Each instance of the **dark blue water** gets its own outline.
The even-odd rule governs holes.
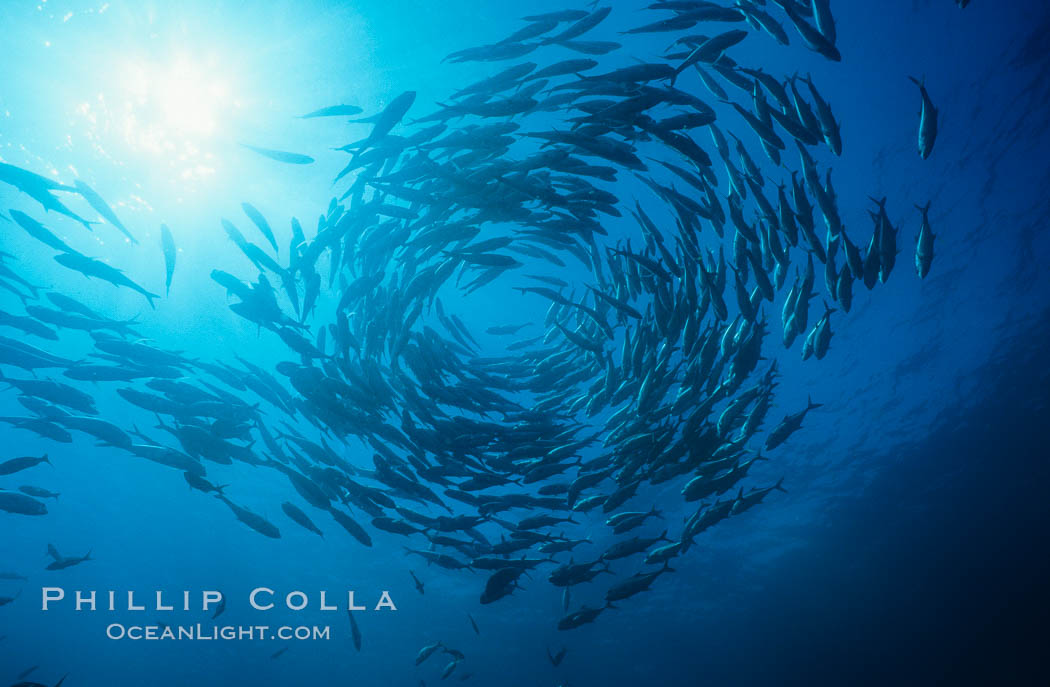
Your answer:
[[[281,528],[281,540],[269,540],[237,522],[220,501],[189,489],[180,474],[75,433],[72,444],[56,444],[3,424],[1,458],[48,453],[54,465],[0,478],[5,490],[31,483],[62,494],[42,518],[0,513],[0,571],[19,572],[29,580],[0,580],[0,596],[22,595],[0,612],[0,685],[38,664],[26,680],[70,685],[305,684],[438,685],[448,654],[413,665],[419,648],[440,641],[466,655],[449,680],[488,685],[1042,684],[1048,635],[1047,460],[1050,218],[1050,133],[1050,9],[1042,2],[974,0],[964,11],[948,0],[864,4],[833,0],[842,63],[831,63],[805,49],[789,25],[790,48],[757,33],[731,51],[737,61],[785,76],[810,73],[842,124],[844,155],[815,151],[821,171],[830,165],[846,232],[863,248],[871,231],[869,197],[886,197],[901,251],[891,280],[871,291],[855,286],[852,312],[833,314],[834,337],[827,358],[807,361],[779,345],[782,291],[767,313],[772,329],[765,351],[782,373],[765,429],[812,398],[822,404],[787,443],[754,468],[745,487],[771,485],[783,476],[787,491],[711,529],[652,586],[583,628],[561,633],[562,598],[542,567],[510,597],[486,606],[477,601],[488,572],[445,571],[403,551],[427,545],[367,527],[375,546],[363,548],[323,512],[309,511],[325,539],[297,527],[279,509],[288,499],[307,509],[280,473],[259,467],[207,465],[209,479]],[[254,271],[221,230],[223,216],[254,233],[239,204],[250,201],[267,215],[286,261],[292,215],[314,236],[317,216],[346,188],[331,183],[347,156],[331,149],[367,135],[368,127],[296,116],[326,105],[351,102],[371,115],[409,88],[418,92],[410,119],[429,113],[452,92],[515,62],[442,64],[447,53],[500,39],[521,27],[519,16],[563,9],[560,4],[390,1],[352,3],[48,3],[0,8],[6,43],[0,61],[0,160],[69,183],[81,178],[102,193],[142,243],[131,245],[109,224],[85,228],[49,213],[10,186],[0,184],[0,209],[26,211],[86,254],[104,259],[153,292],[165,291],[159,224],[170,226],[180,251],[170,294],[151,311],[140,295],[58,268],[49,252],[10,222],[0,222],[5,263],[30,282],[75,298],[112,318],[137,319],[139,333],[154,346],[208,361],[242,357],[268,369],[296,357],[274,334],[232,314],[212,268],[254,279]],[[41,587],[149,594],[220,589],[228,596],[227,612],[75,612],[68,601],[42,613]],[[331,639],[314,641],[116,641],[105,638],[108,624],[330,626]],[[547,303],[512,291],[521,281],[507,274],[469,297],[445,290],[442,299],[471,329],[533,321],[529,336],[540,334]],[[663,16],[623,2],[586,40],[621,40],[624,48],[598,59],[604,70],[657,59],[676,34],[620,36],[618,32]],[[642,488],[631,509],[664,511],[640,532],[676,534],[697,504],[682,503],[679,481]],[[155,418],[124,403],[109,384],[81,383],[108,421],[166,439]],[[928,161],[915,153],[919,95],[907,76],[923,77],[941,113],[939,141]],[[921,281],[912,267],[919,206],[929,201],[937,246],[931,274]],[[68,329],[53,343],[4,327],[0,333],[78,361],[91,353],[91,338]],[[308,610],[253,612],[246,599],[257,586],[309,594]],[[371,608],[386,589],[399,610],[356,613],[363,646],[354,649],[343,598],[350,588]],[[570,532],[593,540],[573,557],[592,559],[613,542],[599,510]],[[239,142],[312,155],[312,165],[282,165],[253,154]],[[629,207],[654,200],[638,180],[624,174],[610,189]],[[572,590],[572,606],[599,605],[612,577]],[[47,571],[49,542],[69,557],[91,552],[92,560],[62,571]],[[327,438],[351,464],[371,468],[371,448]],[[626,212],[603,220],[613,238],[638,235]],[[522,59],[545,63],[580,55],[545,47]],[[27,416],[13,391],[3,391],[0,415]],[[572,282],[590,279],[575,261],[563,271],[539,268]],[[500,355],[503,340],[479,334],[484,355]],[[693,73],[678,85],[714,103]],[[338,612],[318,610],[320,591],[342,600]],[[810,324],[818,317],[824,282],[819,266]],[[643,569],[633,558],[613,565],[620,578]],[[22,313],[20,300],[3,291],[0,309]],[[740,132],[744,123],[719,111],[722,128]],[[785,176],[752,148],[769,178]],[[568,648],[559,668],[544,653]],[[424,596],[415,591],[409,569],[427,585]],[[783,167],[799,168],[790,142]],[[298,430],[317,441],[318,432],[300,421]],[[693,135],[714,156],[706,131]],[[286,419],[267,405],[268,423]],[[5,364],[6,376],[32,376]],[[339,298],[326,292],[318,312]]]

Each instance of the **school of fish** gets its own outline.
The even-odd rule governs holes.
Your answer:
[[[101,195],[79,179],[68,184],[1,162],[0,179],[27,201],[7,210],[4,232],[24,231],[42,245],[31,255],[0,254],[0,286],[10,294],[0,314],[0,358],[0,381],[26,411],[0,421],[62,445],[82,433],[134,460],[152,461],[201,494],[202,504],[271,539],[290,525],[327,537],[336,528],[367,548],[378,530],[402,538],[407,554],[429,568],[480,571],[479,604],[492,604],[514,593],[529,572],[564,590],[564,616],[551,621],[561,631],[591,623],[648,590],[719,523],[759,505],[784,483],[754,484],[747,475],[757,460],[775,460],[818,402],[778,419],[768,417],[777,384],[777,350],[794,348],[803,359],[824,359],[859,283],[869,290],[890,279],[901,246],[889,199],[872,199],[870,227],[844,227],[828,159],[844,154],[841,126],[813,79],[733,59],[739,44],[798,41],[827,60],[841,61],[830,0],[659,0],[648,5],[652,21],[624,30],[618,42],[587,37],[613,14],[612,5],[526,16],[520,29],[502,40],[453,52],[448,61],[498,63],[488,78],[461,88],[430,112],[406,91],[369,116],[355,105],[334,105],[302,117],[347,117],[356,139],[341,146],[347,162],[335,179],[337,193],[311,230],[296,218],[273,223],[248,201],[242,217],[216,218],[213,231],[245,258],[242,274],[213,270],[214,296],[259,329],[262,342],[282,348],[284,360],[268,369],[247,359],[200,361],[141,338],[133,321],[116,320],[62,293],[38,287],[20,274],[19,262],[56,265],[140,294],[159,312],[177,277],[177,227],[161,226],[159,244],[138,247],[164,257],[165,273],[147,289],[99,256],[78,251],[76,232],[113,229],[138,242]],[[493,323],[486,333],[508,342],[500,355],[487,354],[451,304],[493,283],[546,309],[543,322]],[[45,516],[51,491],[9,481],[26,470],[41,479],[63,459],[58,448],[48,455],[0,460],[0,509],[13,516]],[[208,470],[240,464],[268,470],[291,487],[280,507],[289,521],[273,523],[242,502],[235,476],[218,485]],[[924,82],[913,78],[919,90],[918,154],[927,159],[935,148],[938,112]],[[692,514],[683,522],[668,520],[645,500],[650,486],[674,483]],[[920,278],[930,273],[935,243],[927,203],[915,217],[915,268]],[[628,41],[637,34],[666,34],[667,52],[650,63],[633,59]],[[66,332],[82,332],[92,351],[77,361],[48,350]],[[464,653],[438,643],[419,651],[417,666],[438,652],[450,657],[441,677],[463,674]],[[101,418],[95,400],[114,393],[132,408],[120,418]],[[244,144],[280,164],[312,164],[312,156]],[[606,528],[615,542],[601,551],[579,533],[581,523]],[[66,558],[49,544],[52,571],[91,561],[90,552]],[[573,605],[579,589],[602,584],[604,604]]]

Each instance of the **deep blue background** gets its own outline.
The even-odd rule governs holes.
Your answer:
[[[852,313],[834,318],[835,337],[827,360],[802,364],[797,349],[783,353],[774,421],[812,398],[825,404],[788,443],[752,474],[758,484],[784,477],[789,492],[710,531],[655,589],[572,634],[556,632],[560,594],[539,578],[506,602],[479,607],[480,574],[449,574],[403,556],[400,539],[377,534],[375,549],[362,550],[326,519],[324,542],[284,520],[276,504],[293,496],[286,483],[244,467],[212,473],[241,501],[280,524],[283,540],[267,541],[234,522],[221,503],[188,490],[178,474],[84,442],[61,448],[0,426],[5,456],[50,451],[56,465],[0,482],[35,483],[63,493],[46,519],[0,518],[0,568],[29,574],[21,601],[0,610],[0,682],[37,663],[35,679],[52,684],[69,670],[67,685],[217,684],[436,684],[445,661],[411,665],[418,648],[439,639],[463,651],[473,684],[517,685],[1032,684],[1046,682],[1048,450],[1050,183],[1050,9],[1045,2],[975,0],[962,12],[949,0],[833,3],[844,61],[836,66],[815,58],[793,40],[786,50],[756,36],[739,47],[740,60],[782,73],[811,72],[842,123],[846,154],[831,163],[847,232],[859,244],[870,234],[867,196],[887,196],[903,250],[891,281],[871,294],[858,291]],[[169,223],[182,250],[171,296],[150,313],[136,296],[56,272],[49,256],[1,223],[2,249],[15,252],[25,273],[119,317],[142,316],[144,334],[189,354],[220,358],[247,353],[264,365],[283,353],[279,343],[233,317],[208,273],[215,266],[246,273],[220,231],[217,217],[237,215],[244,199],[261,206],[286,246],[288,217],[314,218],[326,205],[343,155],[327,150],[362,134],[338,122],[302,122],[292,115],[337,102],[353,102],[372,112],[407,88],[419,90],[415,114],[429,113],[432,102],[502,66],[439,64],[449,51],[500,38],[518,28],[517,16],[559,8],[557,2],[390,1],[350,3],[113,3],[103,14],[95,3],[4,4],[0,17],[9,46],[0,57],[0,157],[71,180],[74,168],[113,202],[144,244],[128,247],[100,229],[90,238],[74,225],[55,224],[83,249],[105,254],[154,292],[164,284],[156,226]],[[108,614],[40,613],[35,601],[41,584],[94,589],[225,589],[233,596],[226,620],[262,621],[246,609],[246,591],[259,584],[286,589],[390,589],[401,609],[396,615],[362,614],[363,652],[353,652],[344,616],[269,614],[267,622],[331,623],[333,642],[296,645],[272,661],[279,644],[184,645],[112,643],[101,637]],[[187,180],[171,155],[144,152],[123,139],[118,125],[77,115],[77,106],[103,92],[118,110],[118,65],[127,56],[164,60],[173,49],[187,46],[228,66],[245,100],[215,136],[199,142],[216,174]],[[501,283],[456,306],[476,328],[520,319],[522,302]],[[942,113],[941,135],[931,160],[920,161],[914,149],[919,95],[906,76],[924,77]],[[912,206],[931,200],[937,254],[930,277],[920,283],[910,261],[918,217]],[[235,147],[244,139],[317,156],[310,169],[278,168]],[[96,560],[61,573],[43,572],[48,541],[70,555],[93,549]],[[662,36],[628,41],[615,66],[659,55],[668,41]],[[636,505],[660,504],[670,523],[686,513],[675,487],[644,494]],[[653,19],[623,2],[593,39]],[[547,664],[544,648],[569,647],[560,670]],[[600,600],[604,584],[577,591],[574,604]],[[427,596],[416,595],[407,572],[411,568],[427,582]],[[75,356],[86,338],[69,336],[58,350]],[[5,186],[0,207],[26,208]],[[3,394],[2,414],[21,413],[11,394]],[[114,414],[126,407],[104,396],[99,406]],[[368,452],[350,446],[346,454],[367,464]],[[0,595],[17,592],[19,583],[0,582]],[[469,628],[466,612],[479,620],[481,638]],[[562,60],[561,52],[528,59]]]

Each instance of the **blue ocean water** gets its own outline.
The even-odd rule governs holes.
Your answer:
[[[3,458],[48,453],[53,464],[0,478],[5,490],[31,483],[61,494],[44,518],[2,513],[0,568],[29,578],[0,581],[0,596],[22,595],[0,611],[0,681],[39,665],[26,679],[70,685],[307,684],[438,685],[448,654],[414,665],[419,648],[438,641],[465,654],[450,679],[490,685],[1040,684],[1046,638],[1046,432],[1050,211],[1047,121],[1050,9],[1045,3],[975,1],[961,10],[948,0],[883,3],[832,2],[843,61],[834,64],[805,49],[794,32],[787,48],[757,32],[731,51],[736,61],[785,76],[810,73],[841,122],[844,154],[815,151],[821,170],[831,166],[843,224],[858,246],[871,235],[870,198],[886,197],[901,251],[892,278],[872,291],[855,287],[852,310],[832,315],[834,335],[827,357],[815,362],[779,346],[781,293],[767,313],[772,332],[764,350],[781,372],[766,428],[812,399],[822,404],[788,442],[755,466],[745,487],[785,483],[760,506],[707,530],[646,593],[626,600],[579,630],[557,631],[563,600],[542,566],[511,597],[484,606],[478,600],[488,572],[446,571],[404,551],[405,538],[368,528],[375,546],[363,548],[323,513],[310,512],[325,538],[300,529],[280,511],[284,500],[304,505],[279,472],[240,463],[206,467],[234,500],[280,526],[280,540],[266,539],[236,521],[221,501],[189,489],[181,474],[75,433],[72,444],[58,444],[3,425]],[[212,269],[254,279],[252,266],[223,233],[220,217],[254,233],[240,206],[249,201],[267,215],[285,260],[293,215],[312,238],[318,217],[347,186],[331,183],[348,158],[334,148],[365,137],[369,128],[337,118],[299,119],[298,114],[342,102],[375,114],[407,89],[417,91],[410,119],[430,113],[454,91],[515,63],[441,62],[448,53],[501,39],[521,27],[520,16],[564,9],[560,3],[391,2],[6,3],[0,10],[7,46],[0,56],[0,160],[69,183],[81,178],[106,198],[141,243],[132,245],[107,223],[85,228],[48,212],[10,186],[0,186],[0,209],[26,211],[86,254],[103,258],[154,293],[165,293],[160,224],[169,225],[179,250],[171,290],[152,311],[141,296],[58,267],[44,248],[12,223],[0,222],[7,265],[32,284],[70,296],[115,319],[133,319],[144,341],[192,359],[234,361],[237,355],[269,370],[293,356],[277,336],[232,313]],[[40,588],[150,593],[218,589],[229,595],[223,624],[331,625],[329,641],[113,641],[104,636],[109,623],[213,623],[210,613],[40,610]],[[442,298],[479,337],[483,356],[501,356],[503,339],[481,335],[487,326],[533,322],[529,336],[540,334],[547,303],[512,291],[524,282],[508,273],[475,294]],[[622,42],[624,47],[599,59],[602,70],[658,60],[675,34],[619,34],[661,16],[641,3],[616,3],[609,18],[584,38]],[[697,505],[682,502],[679,481],[644,487],[631,508],[660,507],[664,520],[645,523],[645,536],[678,531]],[[159,438],[155,418],[122,402],[111,384],[85,384],[105,419]],[[350,588],[371,607],[387,589],[399,610],[357,613],[362,649],[355,650],[346,611],[319,611],[319,592],[341,597]],[[908,75],[924,81],[941,114],[937,145],[927,161],[915,152],[920,98]],[[246,598],[256,586],[310,594],[309,610],[254,612]],[[937,246],[930,276],[920,281],[912,265],[919,211],[927,201]],[[5,329],[0,333],[77,361],[92,349],[88,335],[65,329],[54,343]],[[572,555],[591,560],[614,541],[599,510],[570,531],[593,540]],[[572,589],[572,607],[601,605],[613,575]],[[311,155],[311,165],[284,165],[253,153],[241,143]],[[92,560],[61,571],[47,571],[49,542],[68,557],[91,552]],[[649,191],[623,174],[611,188],[629,209]],[[337,451],[354,465],[370,468],[373,450],[353,439]],[[639,235],[627,211],[602,220],[613,238]],[[547,46],[525,57],[541,64],[580,55]],[[2,392],[0,415],[27,416],[12,390]],[[551,276],[586,284],[589,272],[576,262]],[[783,170],[761,161],[771,179],[799,166],[789,145]],[[679,86],[715,104],[693,72]],[[824,278],[819,269],[810,323],[819,317]],[[643,569],[634,559],[613,565],[619,579]],[[4,292],[2,310],[21,313],[22,303]],[[319,300],[319,313],[339,298],[330,290]],[[727,114],[725,129],[742,132],[743,122]],[[4,375],[28,379],[27,372],[3,365]],[[568,648],[557,668],[545,655]],[[417,594],[409,569],[426,584]],[[703,131],[694,136],[714,156]]]

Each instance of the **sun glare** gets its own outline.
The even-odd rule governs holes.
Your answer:
[[[98,106],[107,109],[115,117],[127,145],[133,150],[166,155],[185,164],[193,177],[208,173],[209,141],[223,135],[224,121],[237,106],[227,82],[214,66],[199,63],[186,56],[179,56],[167,63],[138,60],[127,63],[121,72],[120,92],[109,96],[100,93]],[[118,102],[108,102],[114,95]]]

